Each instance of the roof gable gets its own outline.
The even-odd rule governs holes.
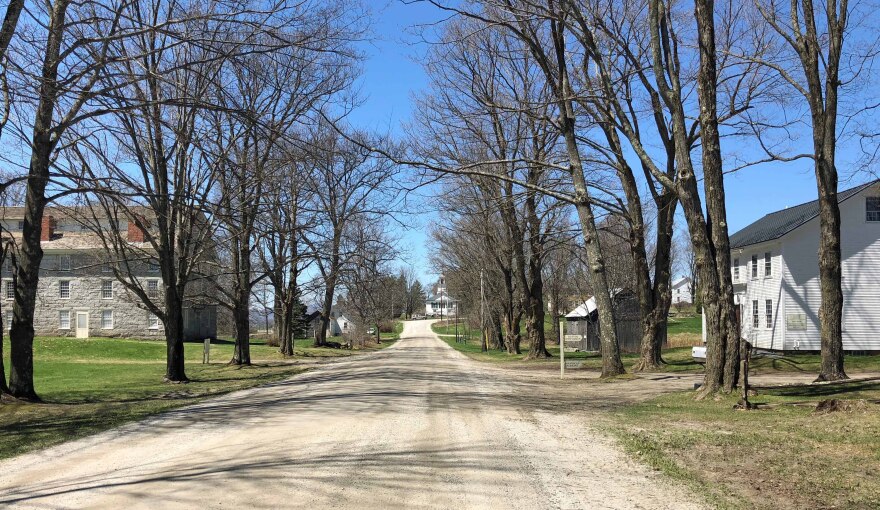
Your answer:
[[[743,247],[777,239],[808,222],[818,216],[819,210],[818,199],[809,202],[788,208],[768,214],[730,236],[730,245],[731,249]],[[880,180],[875,180],[837,193],[838,204],[856,195],[865,189],[879,182]]]

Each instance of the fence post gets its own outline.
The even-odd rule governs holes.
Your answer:
[[[211,341],[210,337],[206,338],[205,337],[204,343],[203,364],[208,364],[210,361],[210,345]]]

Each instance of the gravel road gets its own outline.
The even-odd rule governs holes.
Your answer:
[[[608,438],[591,430],[589,414],[553,404],[552,393],[539,394],[510,376],[462,356],[434,336],[427,321],[407,322],[401,340],[389,349],[327,365],[280,383],[235,393],[114,430],[0,463],[0,507],[44,508],[329,508],[348,509],[381,508],[495,509],[584,508],[668,509],[701,508],[697,498],[623,455]]]

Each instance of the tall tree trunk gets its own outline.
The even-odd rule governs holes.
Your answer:
[[[189,382],[185,372],[184,346],[183,337],[184,328],[183,313],[183,299],[174,287],[169,285],[166,289],[165,304],[165,323],[166,349],[167,353],[165,381],[170,382]]]
[[[233,356],[229,363],[233,365],[251,365],[249,336],[250,328],[250,312],[249,308],[241,307],[242,299],[247,303],[247,297],[243,298],[239,295],[236,303],[233,309],[233,313],[235,322],[235,342]]]
[[[332,304],[334,297],[335,280],[334,282],[332,278],[327,284],[324,296],[324,302],[322,307],[321,320],[322,328],[317,332],[314,347],[321,347],[326,345],[327,341],[327,331],[330,325],[332,309]]]
[[[250,264],[249,240],[250,235],[243,238],[236,237],[234,243],[238,245],[238,249],[233,257],[233,266],[236,270],[234,289],[234,296],[233,311],[235,323],[235,343],[233,356],[229,364],[236,365],[251,365],[250,348],[250,278],[251,269]]]
[[[504,311],[503,316],[504,346],[509,354],[521,354],[521,335],[519,330],[521,313],[518,308],[512,270],[505,268],[502,271],[505,288],[505,294],[503,302],[503,307]]]
[[[719,287],[719,333],[725,344],[723,388],[726,392],[732,391],[738,380],[741,336],[736,326],[732,287],[732,277],[730,273],[730,247],[726,214],[723,170],[717,112],[717,65],[715,39],[714,0],[695,0],[695,13],[698,32],[700,61],[697,75],[698,95],[700,107],[700,134],[707,216]]]
[[[522,313],[516,305],[507,307],[505,314],[503,326],[505,335],[504,338],[505,346],[508,354],[521,354],[521,345],[520,322]]]
[[[575,205],[583,236],[591,278],[590,282],[593,289],[598,310],[602,361],[601,377],[610,377],[626,373],[621,360],[615,325],[615,316],[603,258],[588,189],[585,180],[575,133],[573,116],[569,113],[562,121],[563,131],[575,193]],[[571,107],[570,101],[566,101],[569,111]]]
[[[505,344],[502,326],[501,313],[494,308],[489,312],[490,318],[490,342],[489,347],[490,349],[501,350]]]
[[[5,371],[3,344],[5,328],[5,324],[3,322],[2,317],[0,317],[0,394],[7,393],[7,395],[10,391],[7,382]]]
[[[821,365],[817,381],[829,381],[847,379],[845,371],[842,332],[843,308],[840,214],[837,196],[838,176],[836,165],[837,117],[838,111],[839,69],[848,17],[848,2],[827,2],[825,8],[827,35],[827,55],[820,59],[819,52],[822,46],[816,27],[815,8],[812,0],[803,0],[803,22],[806,33],[798,38],[798,52],[805,71],[812,124],[816,180],[818,189],[820,230],[819,255],[819,272],[822,301],[819,313],[821,340]],[[824,92],[820,70],[820,65],[825,67]]]
[[[821,338],[821,358],[820,371],[816,381],[830,381],[848,379],[844,366],[844,358],[842,338],[842,325],[843,297],[841,281],[842,275],[840,232],[840,215],[837,197],[837,173],[833,163],[824,157],[816,160],[816,174],[819,192],[820,220],[819,263],[819,271],[822,300],[819,313]],[[833,139],[824,150],[833,150]]]
[[[292,307],[287,305],[283,311],[285,327],[281,331],[279,348],[282,355],[287,356],[292,356],[294,352],[293,325]]]
[[[280,345],[282,339],[282,335],[284,316],[282,308],[281,291],[281,285],[275,282],[281,282],[281,278],[273,279],[274,288],[273,307],[273,334]]]
[[[657,202],[658,209],[655,244],[656,248],[654,271],[653,298],[653,305],[651,326],[654,330],[654,351],[659,357],[667,340],[668,314],[671,303],[671,294],[672,258],[671,253],[673,240],[674,220],[678,202],[675,195],[671,190],[659,195]]]
[[[39,277],[39,269],[43,255],[41,247],[42,221],[46,204],[45,189],[48,183],[51,155],[57,141],[52,138],[52,120],[58,92],[57,75],[60,62],[60,45],[64,36],[66,13],[69,1],[61,0],[54,5],[51,15],[41,77],[40,97],[36,112],[22,234],[19,261],[16,268],[16,286],[13,310],[14,314],[10,335],[11,352],[10,361],[10,393],[17,398],[33,400],[38,400],[33,381],[33,351],[34,329],[33,321]]]
[[[535,192],[529,190],[526,195],[525,208],[526,229],[529,246],[527,299],[526,303],[529,308],[528,320],[526,328],[529,341],[529,348],[528,359],[552,357],[546,347],[546,337],[544,327],[546,313],[544,297],[543,260],[545,255],[544,234],[538,211]],[[528,177],[530,183],[537,184],[541,170],[530,166]]]
[[[535,262],[532,262],[531,277],[532,280],[527,297],[526,303],[529,308],[529,313],[527,314],[526,331],[529,344],[529,351],[526,359],[531,359],[551,357],[546,347],[546,338],[544,329],[545,315],[543,296],[543,282],[540,273],[540,264],[538,261],[537,276],[535,273]]]

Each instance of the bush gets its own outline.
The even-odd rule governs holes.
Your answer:
[[[380,324],[379,329],[380,333],[393,333],[394,331],[394,322],[392,321],[382,321]]]

